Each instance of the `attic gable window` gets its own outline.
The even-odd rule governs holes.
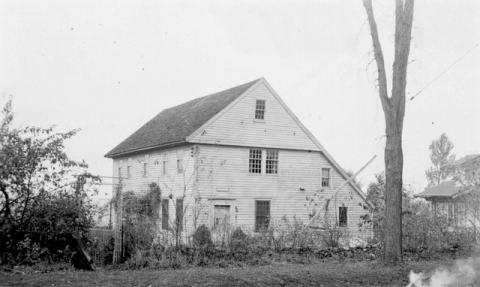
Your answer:
[[[274,150],[267,150],[266,153],[266,173],[269,174],[277,174],[278,172],[278,151]]]
[[[322,187],[329,187],[330,185],[330,169],[328,168],[322,168],[322,182],[321,180]]]
[[[261,100],[257,99],[256,101],[255,114],[255,119],[260,120],[264,120],[265,110],[266,105],[265,104],[265,100]]]
[[[262,163],[262,150],[260,149],[250,149],[249,152],[249,173],[261,173],[262,167],[261,169]]]

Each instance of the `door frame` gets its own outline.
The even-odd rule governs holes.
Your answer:
[[[230,206],[230,224],[234,229],[236,225],[236,220],[237,216],[236,211],[236,200],[234,199],[210,199],[209,210],[209,227],[212,231],[213,230],[214,224],[214,219],[215,205],[226,205]]]

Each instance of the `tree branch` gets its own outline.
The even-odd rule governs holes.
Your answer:
[[[392,90],[392,101],[394,101],[394,105],[397,109],[398,116],[403,118],[405,111],[405,96],[406,76],[408,64],[408,60],[410,49],[411,34],[413,17],[414,0],[396,0],[395,33],[395,55],[393,67]]]
[[[363,0],[363,4],[365,8],[367,15],[370,28],[373,45],[374,51],[374,56],[377,64],[378,74],[379,94],[384,111],[387,112],[390,110],[391,105],[390,100],[388,96],[387,89],[387,84],[385,67],[383,53],[378,34],[378,31],[375,19],[371,0]]]

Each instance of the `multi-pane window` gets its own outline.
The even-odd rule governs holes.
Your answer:
[[[183,173],[183,161],[180,159],[178,159],[177,162],[177,172],[179,173]]]
[[[183,200],[184,199],[180,198],[176,200],[176,225],[177,231],[182,231],[183,225]]]
[[[347,213],[347,207],[341,206],[343,207],[339,207],[339,226],[344,227],[348,226],[347,225],[348,220]]]
[[[131,166],[127,166],[127,178],[130,178],[131,176]]]
[[[162,166],[162,171],[163,175],[166,175],[166,168],[167,162],[165,161],[163,161]]]
[[[147,162],[143,163],[143,177],[147,177],[147,163],[145,163]]]
[[[262,200],[258,200],[257,202],[256,200],[255,217],[255,232],[258,232],[267,229],[269,225],[270,217],[270,201]]]
[[[168,230],[169,228],[169,199],[162,199],[162,229],[164,230]]]
[[[264,171],[268,174],[277,174],[278,172],[278,151],[274,150],[267,150],[266,153],[266,171]]]
[[[262,157],[262,150],[260,149],[250,149],[249,152],[249,173],[261,173]]]
[[[322,168],[322,182],[321,180],[322,187],[329,187],[330,185],[330,169],[328,168]]]
[[[255,119],[263,120],[264,119],[265,111],[265,100],[258,100],[257,98],[256,102],[255,111]]]

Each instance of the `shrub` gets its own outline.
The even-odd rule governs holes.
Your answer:
[[[213,244],[210,231],[206,225],[200,225],[195,231],[192,237],[193,241],[193,246],[197,248],[202,248],[211,247],[214,245]]]
[[[239,227],[237,227],[232,234],[231,239],[231,246],[230,244],[231,249],[235,252],[242,251],[246,251],[248,243],[248,237],[246,233]]]
[[[324,228],[324,232],[322,232],[322,236],[321,236],[324,246],[329,248],[334,247],[339,247],[340,245],[340,240],[342,239],[346,239],[348,236],[348,230],[339,226],[336,224],[325,223]]]
[[[454,248],[460,248],[467,249],[473,246],[475,239],[473,230],[463,227],[453,227],[446,217],[433,215],[428,209],[422,209],[415,212],[408,212],[403,215],[403,246],[406,251],[430,253],[437,252]]]

